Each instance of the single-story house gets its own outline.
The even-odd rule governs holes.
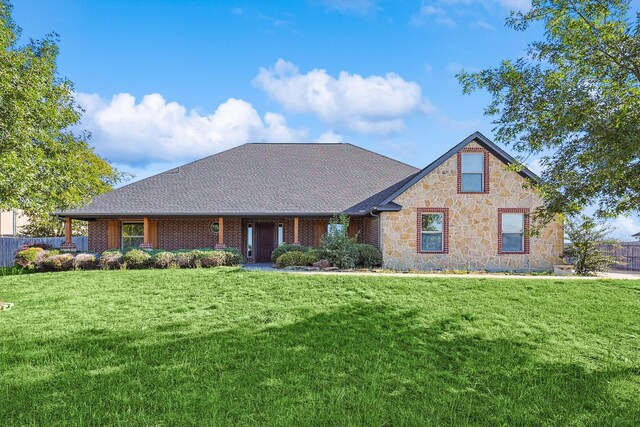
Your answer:
[[[563,251],[563,228],[561,222],[551,222],[537,236],[529,236],[529,213],[542,203],[540,195],[525,183],[538,179],[530,170],[510,171],[505,167],[515,160],[503,150],[477,131],[422,170],[348,143],[327,144],[301,143],[251,143],[242,145],[119,188],[95,198],[84,207],[55,213],[69,224],[72,218],[89,221],[89,251],[136,246],[171,250],[207,247],[234,247],[241,250],[248,262],[268,262],[274,249],[284,242],[318,247],[333,215],[343,213],[351,218],[348,234],[381,250],[385,267],[397,269],[446,269],[532,270],[553,269]],[[73,248],[69,238],[66,247]]]

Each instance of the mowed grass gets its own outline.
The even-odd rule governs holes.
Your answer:
[[[204,270],[94,271],[0,277],[0,300],[15,302],[15,308],[0,313],[0,425],[21,425],[383,425],[637,425],[640,421],[640,282],[603,281],[377,277],[246,272],[237,268]]]

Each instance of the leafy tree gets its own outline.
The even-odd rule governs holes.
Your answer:
[[[615,257],[606,254],[603,250],[603,245],[616,245],[617,241],[608,237],[613,228],[584,215],[569,217],[565,228],[567,237],[572,244],[565,251],[565,257],[572,258],[576,274],[584,276],[590,275],[600,271],[607,271],[616,261]]]
[[[542,189],[547,212],[537,211],[538,217],[549,219],[556,213],[576,213],[589,204],[598,207],[597,215],[605,217],[626,213],[640,206],[640,74],[640,13],[632,19],[629,0],[533,0],[532,7],[527,13],[512,13],[506,25],[518,31],[524,31],[533,24],[542,23],[544,27],[544,40],[531,43],[524,57],[513,60],[503,60],[499,66],[474,73],[462,72],[457,76],[466,94],[484,88],[492,95],[492,101],[485,111],[486,115],[493,116],[497,141],[512,145],[517,151],[531,155],[541,156],[540,162],[544,169]]]
[[[89,133],[73,131],[80,121],[82,110],[75,101],[72,82],[58,76],[56,66],[58,51],[56,34],[51,34],[40,40],[32,40],[24,46],[17,45],[20,32],[11,17],[12,7],[7,1],[0,0],[0,209],[21,208],[27,215],[41,218],[54,210],[75,207],[86,202],[96,195],[109,190],[124,177],[107,162],[98,156],[88,144]]]
[[[29,216],[29,222],[18,230],[20,234],[36,237],[44,237],[65,236],[65,228],[64,223],[57,218],[47,213],[42,214]],[[86,221],[72,220],[72,236],[86,236],[88,232],[88,227]]]

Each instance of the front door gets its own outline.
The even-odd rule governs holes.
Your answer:
[[[274,242],[275,232],[275,227],[274,223],[256,223],[257,253],[256,258],[256,262],[270,262],[272,253],[275,248]]]

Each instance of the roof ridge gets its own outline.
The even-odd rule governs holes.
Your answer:
[[[346,142],[348,143],[343,143],[349,145],[350,145],[361,150],[368,152],[387,159],[402,165],[410,167],[414,169],[419,172],[421,169],[415,166],[410,165],[406,163],[383,154],[378,153],[374,151],[361,147],[352,143]]]

